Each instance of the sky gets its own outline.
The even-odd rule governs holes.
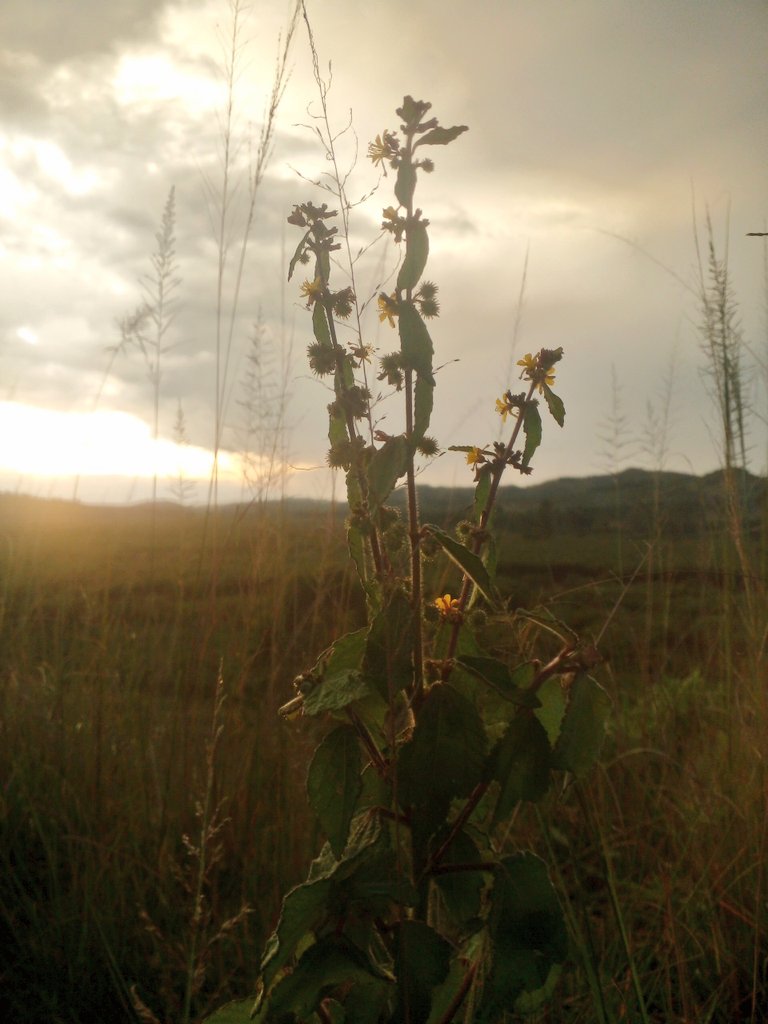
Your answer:
[[[518,385],[516,360],[542,347],[564,347],[555,388],[567,407],[563,430],[549,419],[529,483],[608,472],[634,465],[705,474],[718,466],[716,422],[700,340],[694,226],[703,240],[708,209],[719,253],[727,259],[751,372],[752,471],[765,472],[766,291],[763,241],[746,233],[765,230],[768,216],[768,7],[763,0],[485,0],[306,0],[339,164],[351,199],[350,235],[358,297],[364,301],[392,283],[399,252],[380,232],[381,210],[393,203],[392,182],[366,159],[367,143],[386,128],[397,130],[396,109],[405,94],[430,101],[441,124],[470,127],[454,144],[434,151],[436,170],[418,181],[417,204],[431,223],[428,277],[440,286],[441,317],[429,323],[439,368],[431,431],[442,446],[489,443],[500,435],[494,399]],[[320,104],[305,24],[298,23],[288,54],[286,82],[237,280],[249,203],[248,184],[291,8],[281,0],[242,4],[236,41],[224,271],[219,274],[228,66],[232,54],[233,10],[228,0],[4,0],[0,19],[0,490],[114,503],[157,497],[207,500],[218,411],[220,501],[273,493],[326,498],[344,486],[325,468],[327,390],[305,364],[312,324],[299,295],[302,274],[287,282],[286,265],[301,235],[285,221],[295,203],[333,201],[319,188],[331,166],[318,139]],[[122,328],[152,292],[153,261],[171,188],[175,206],[175,258],[158,382],[150,333],[144,350]],[[445,450],[420,476],[422,483],[470,485],[473,478],[461,455]],[[374,300],[363,315],[363,341],[382,353],[396,347],[396,333],[377,319]],[[382,392],[376,424],[392,434],[403,430],[398,397]],[[217,359],[217,296],[223,313]],[[349,283],[341,266],[332,283]]]

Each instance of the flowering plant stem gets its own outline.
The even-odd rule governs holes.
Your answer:
[[[284,717],[324,717],[330,724],[308,767],[307,795],[327,840],[304,882],[286,894],[279,921],[263,955],[255,1017],[261,1024],[364,1020],[370,1024],[449,1024],[467,1003],[483,1024],[501,1022],[512,1008],[529,1010],[547,998],[567,952],[564,920],[544,862],[527,852],[508,848],[506,837],[519,803],[541,801],[557,771],[584,776],[599,751],[606,711],[605,694],[587,672],[594,662],[591,650],[570,639],[543,661],[512,663],[497,654],[496,638],[509,619],[494,579],[492,516],[507,467],[527,474],[542,433],[538,393],[560,427],[566,411],[552,388],[562,349],[543,350],[520,361],[523,392],[505,391],[495,406],[502,419],[515,418],[508,443],[456,446],[475,473],[475,520],[453,534],[420,520],[416,483],[417,459],[435,456],[439,446],[428,434],[434,399],[433,342],[426,322],[438,316],[437,286],[423,277],[429,254],[428,223],[413,201],[418,178],[434,169],[428,147],[447,146],[466,131],[465,126],[442,127],[426,103],[406,96],[398,110],[400,133],[385,131],[368,148],[370,159],[393,169],[395,204],[384,209],[382,227],[404,249],[393,292],[378,295],[379,319],[397,331],[399,346],[380,356],[379,379],[403,396],[402,433],[374,430],[376,403],[364,365],[372,346],[364,344],[355,289],[331,287],[331,254],[340,248],[332,222],[337,212],[308,202],[296,206],[288,219],[303,232],[288,270],[313,262],[313,274],[300,287],[312,317],[314,341],[308,347],[309,367],[333,386],[328,412],[329,465],[345,473],[348,505],[347,542],[366,602],[366,625],[335,640],[295,682],[296,695],[280,710]],[[458,573],[459,595],[424,599],[432,578],[428,559],[443,555]],[[387,499],[402,478],[408,500],[405,521]],[[342,344],[342,329],[357,307],[352,344]],[[564,681],[565,693],[548,685],[555,676]],[[348,231],[349,208],[342,208],[342,225]],[[344,207],[341,184],[333,193]]]

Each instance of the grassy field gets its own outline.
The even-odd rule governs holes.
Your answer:
[[[251,994],[263,940],[275,921],[284,888],[302,878],[318,837],[304,798],[306,767],[317,725],[279,720],[276,709],[293,695],[291,682],[335,636],[362,623],[361,598],[345,560],[341,508],[303,503],[203,512],[171,506],[102,509],[5,495],[0,500],[0,940],[0,993],[8,1021],[176,1021],[190,977],[198,1020],[227,999]],[[496,645],[522,661],[551,616],[597,641],[604,660],[597,674],[614,701],[610,730],[598,769],[582,784],[568,784],[543,805],[523,805],[509,833],[509,847],[532,847],[549,860],[567,913],[574,952],[552,1004],[537,1021],[759,1021],[768,1018],[768,778],[764,489],[747,528],[751,579],[737,568],[725,523],[705,500],[647,502],[642,516],[628,476],[623,504],[581,497],[555,492],[524,500],[510,495],[499,511],[498,585],[509,598],[509,615],[488,624]],[[435,561],[425,568],[435,595],[456,583]],[[444,495],[435,496],[428,516],[452,518]]]

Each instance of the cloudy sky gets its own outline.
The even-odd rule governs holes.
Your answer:
[[[431,327],[439,370],[433,430],[442,445],[487,443],[499,434],[494,401],[515,379],[514,360],[542,346],[565,348],[556,387],[567,407],[565,430],[548,422],[532,482],[659,461],[645,450],[663,432],[665,467],[705,473],[718,464],[697,325],[694,211],[701,231],[708,206],[718,245],[728,257],[745,339],[760,358],[766,355],[763,243],[745,232],[764,230],[768,211],[768,9],[763,0],[420,0],[306,0],[323,75],[333,66],[328,105],[350,200],[374,194],[351,212],[353,252],[378,238],[382,208],[392,203],[392,177],[382,179],[364,155],[368,140],[399,121],[394,113],[405,92],[430,101],[442,125],[468,124],[470,131],[436,154],[436,172],[421,178],[416,200],[431,223],[429,277],[440,285],[442,315]],[[204,501],[216,420],[218,239],[232,14],[228,0],[4,0],[0,19],[0,488],[115,502],[145,497],[155,473],[162,498],[180,488]],[[241,494],[240,452],[248,445],[248,404],[262,410],[251,418],[251,448],[272,444],[279,408],[285,409],[276,453],[285,459],[288,493],[327,497],[331,484],[323,464],[327,392],[305,367],[310,322],[284,266],[300,236],[285,220],[295,202],[324,200],[312,181],[330,169],[313,129],[320,108],[304,23],[296,29],[269,165],[257,195],[237,303],[232,306],[248,202],[247,169],[253,166],[289,5],[281,0],[255,0],[241,15],[237,47],[219,377],[223,496]],[[120,326],[142,303],[170,188],[174,188],[177,285],[160,370],[157,443],[153,443],[152,350],[122,344]],[[398,253],[380,239],[356,265],[358,295],[366,299],[393,272]],[[461,456],[447,452],[423,474],[425,483],[472,482]],[[363,321],[364,340],[387,352],[395,344],[371,309]],[[383,430],[402,430],[396,398],[376,406]],[[765,432],[755,419],[753,470],[765,470]],[[750,396],[758,414],[768,406],[757,371]],[[261,372],[253,373],[254,323],[260,322]],[[188,445],[181,451],[173,442],[181,408]]]

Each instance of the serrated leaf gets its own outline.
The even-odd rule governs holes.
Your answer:
[[[315,667],[314,674],[321,678],[305,696],[304,703],[305,714],[316,715],[325,711],[338,711],[355,701],[370,695],[371,691],[360,669],[367,638],[367,629],[361,629],[342,637],[334,644],[330,654],[325,662]]]
[[[505,858],[500,864],[494,880],[488,924],[491,947],[491,972],[487,981],[479,1020],[496,1020],[495,1014],[506,1009],[524,992],[535,992],[546,986],[552,966],[564,962],[567,950],[567,935],[561,908],[543,861],[531,853],[520,853]]]
[[[401,206],[408,208],[411,204],[416,184],[416,170],[411,163],[403,161],[398,168],[394,190],[396,198]]]
[[[417,142],[415,148],[422,145],[446,145],[468,130],[468,126],[461,125],[459,126],[453,126],[449,128],[437,127],[424,134]]]
[[[414,438],[417,442],[423,438],[428,430],[433,406],[434,390],[434,382],[426,376],[418,375],[414,390]]]
[[[302,955],[292,972],[281,980],[274,989],[269,1002],[270,1016],[278,1017],[282,1014],[293,1013],[300,1020],[306,1020],[324,997],[340,987],[356,982],[368,982],[378,980],[364,954],[342,938],[330,936],[320,940],[308,948]]]
[[[528,466],[533,455],[541,442],[542,436],[542,425],[540,416],[537,406],[532,403],[527,403],[524,410],[523,425],[523,429],[526,440],[523,456],[522,464],[525,468]]]
[[[604,739],[606,721],[610,707],[610,698],[598,683],[585,673],[579,672],[570,686],[567,704],[558,739],[553,752],[553,767],[571,772],[578,777],[583,777],[595,763]]]
[[[451,872],[447,870],[433,875],[433,881],[441,895],[446,909],[459,928],[479,913],[481,904],[481,894],[485,884],[484,872],[464,870]],[[441,861],[441,868],[448,868],[452,865],[467,865],[481,862],[480,854],[474,842],[463,829],[454,838]],[[447,829],[439,833],[433,840],[433,849],[439,848],[447,833]]]
[[[399,478],[405,474],[407,468],[408,452],[408,445],[404,436],[400,435],[388,439],[383,445],[374,452],[367,469],[368,489],[368,497],[371,511],[375,511],[386,501]]]
[[[410,601],[404,591],[398,588],[393,591],[388,600],[373,620],[366,644],[364,667],[366,678],[387,703],[400,690],[409,686],[413,679],[412,657],[413,647],[413,611]]]
[[[406,254],[398,274],[396,286],[399,292],[415,288],[422,275],[428,259],[429,251],[429,242],[427,228],[424,222],[420,220],[412,220],[407,229],[406,238]]]
[[[473,704],[448,684],[437,684],[430,689],[420,710],[411,739],[401,747],[397,765],[398,797],[403,807],[412,805],[436,820],[444,815],[453,797],[467,796],[482,777],[487,741],[482,721]]]
[[[433,345],[427,328],[420,314],[412,302],[402,301],[399,307],[398,325],[401,347],[403,367],[414,371],[420,376],[424,377],[429,383],[434,384],[432,369]]]
[[[416,920],[404,920],[397,926],[395,964],[398,987],[398,1005],[397,1020],[404,1022],[424,1021],[429,1014],[433,989],[444,981],[449,972],[451,948],[447,941],[426,923]]]
[[[307,791],[310,804],[317,817],[335,856],[340,858],[346,844],[350,825],[362,787],[361,777],[362,761],[357,734],[351,726],[342,725],[330,732],[317,747],[308,771]]]
[[[543,392],[550,413],[559,425],[563,428],[565,415],[565,408],[561,399],[545,384],[542,384]]]
[[[494,658],[486,656],[462,655],[456,659],[458,665],[462,667],[484,682],[510,701],[523,707],[537,707],[539,702],[535,695],[526,691],[520,680],[524,679],[530,682],[528,669],[528,665],[522,666],[513,673],[506,664]]]
[[[310,231],[307,231],[297,246],[293,256],[289,262],[288,281],[290,281],[294,272],[296,265],[301,262],[301,258],[304,252],[306,244],[310,236]]]
[[[496,604],[490,577],[486,568],[481,559],[462,544],[438,527],[432,524],[428,524],[423,528],[436,539],[446,554],[478,588],[486,599],[492,605]]]
[[[509,817],[517,804],[522,800],[536,802],[545,794],[549,786],[551,750],[545,730],[536,717],[529,712],[515,715],[504,734],[494,748],[489,759],[490,775],[500,783],[500,790],[494,813],[493,824],[495,825]]]
[[[543,726],[547,734],[550,746],[554,748],[558,738],[567,702],[559,677],[554,676],[544,681],[538,690],[539,706],[534,713]]]
[[[279,921],[276,929],[267,943],[261,965],[261,977],[265,992],[268,992],[273,980],[294,954],[297,946],[303,938],[314,930],[327,913],[326,903],[330,892],[331,884],[329,878],[320,878],[313,881],[304,883],[291,889],[284,897]]]

